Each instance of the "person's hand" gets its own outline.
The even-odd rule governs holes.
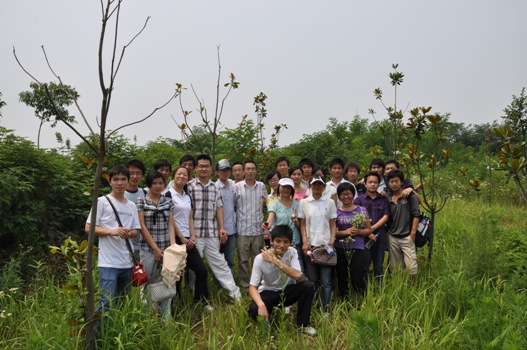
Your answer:
[[[375,242],[377,241],[377,236],[373,233],[371,233],[368,237],[369,239]]]
[[[273,249],[269,249],[265,248],[261,250],[264,261],[271,263],[274,263],[275,255],[274,256],[274,251]]]
[[[226,233],[225,229],[220,229],[220,242],[221,244],[225,244],[226,243],[228,239],[227,232]]]
[[[262,303],[262,304],[258,306],[258,316],[263,316],[268,323],[269,320],[269,315],[266,307],[265,304]]]
[[[121,238],[125,239],[129,237],[130,235],[131,230],[127,228],[121,227],[115,228],[117,229],[112,230],[112,232],[114,236],[118,236]]]
[[[413,239],[411,240],[415,242],[416,232],[411,232],[410,234],[410,238]]]
[[[156,261],[161,261],[163,257],[163,251],[157,247],[154,250],[154,256]]]
[[[308,242],[304,242],[302,245],[302,250],[305,255],[308,250],[309,250],[310,246],[309,248],[309,244]]]
[[[411,188],[407,188],[402,191],[402,197],[407,198],[412,192],[413,194],[413,189]]]
[[[353,235],[358,234],[359,228],[355,227],[352,227],[349,229],[351,233],[349,234]]]

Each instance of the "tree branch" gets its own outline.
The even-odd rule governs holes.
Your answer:
[[[127,47],[131,45],[136,38],[144,31],[151,17],[149,15],[146,19],[144,24],[140,31],[125,45],[123,47],[117,66],[113,77],[114,80],[118,72]]]

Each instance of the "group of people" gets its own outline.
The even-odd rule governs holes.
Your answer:
[[[325,316],[329,316],[332,291],[332,277],[335,269],[339,293],[343,298],[364,294],[367,286],[369,265],[373,264],[373,275],[378,281],[383,279],[385,250],[389,250],[389,265],[391,270],[401,266],[408,270],[413,281],[417,276],[417,262],[414,241],[420,214],[419,197],[411,183],[405,179],[396,160],[373,159],[368,170],[360,179],[361,166],[352,162],[347,164],[340,158],[333,158],[327,167],[332,178],[326,182],[326,170],[317,166],[308,158],[303,158],[297,166],[291,166],[287,157],[279,157],[266,178],[268,192],[264,183],[257,180],[258,166],[253,160],[232,163],[223,158],[214,165],[209,155],[184,155],[175,170],[167,159],[159,159],[146,177],[146,188],[139,187],[146,172],[143,162],[135,159],[109,170],[111,194],[100,197],[95,222],[95,235],[99,237],[100,302],[98,310],[108,308],[114,297],[125,292],[130,284],[130,270],[133,264],[124,239],[133,240],[134,255],[140,259],[149,275],[156,273],[163,258],[163,251],[173,243],[184,244],[187,249],[188,280],[194,290],[194,300],[210,312],[214,309],[209,303],[208,270],[203,260],[205,256],[212,273],[234,302],[241,300],[240,289],[247,290],[252,300],[248,312],[253,318],[262,317],[268,320],[275,306],[281,303],[286,307],[298,302],[296,325],[308,334],[313,335],[317,332],[309,323],[315,291],[320,288],[321,302]],[[336,266],[316,264],[312,258],[314,249],[322,246],[337,256]],[[170,300],[159,305],[162,317],[170,318]],[[117,220],[110,199],[116,208],[122,224]],[[87,233],[92,223],[90,214],[86,226]],[[217,181],[212,180],[214,168]],[[235,251],[238,259],[235,267]]]

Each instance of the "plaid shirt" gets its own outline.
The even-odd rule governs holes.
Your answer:
[[[210,179],[206,185],[203,185],[197,178],[188,183],[188,194],[191,198],[194,206],[193,210],[194,218],[194,225],[195,233],[200,237],[219,237],[219,229],[216,215],[218,207],[223,207],[223,203],[220,191]]]
[[[162,250],[164,250],[170,246],[170,240],[168,232],[168,223],[169,217],[174,208],[173,202],[168,198],[161,196],[158,204],[155,204],[150,198],[148,194],[147,196],[138,198],[136,204],[138,212],[143,212],[145,225],[157,246]],[[153,252],[153,249],[149,245],[141,233],[140,244],[140,249],[146,251]]]

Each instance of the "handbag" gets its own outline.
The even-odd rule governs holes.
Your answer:
[[[336,252],[333,254],[329,254],[325,247],[323,246],[317,246],[319,247],[315,247],[312,251],[312,257],[314,261],[314,264],[322,265],[327,266],[336,266],[337,262],[337,256]]]
[[[135,287],[138,287],[148,282],[148,277],[142,263],[137,261],[134,254],[133,250],[129,241],[129,239],[125,239],[127,247],[130,253],[134,266],[132,267],[131,274],[132,285]],[[112,208],[116,216],[118,223],[120,227],[124,227],[121,221],[117,211],[111,200],[106,196],[105,196]]]
[[[145,292],[149,299],[152,304],[156,304],[174,297],[177,293],[176,285],[174,284],[170,286],[164,283],[163,278],[160,272],[160,264],[156,260],[155,271],[158,273],[150,278],[150,282],[145,286]]]

